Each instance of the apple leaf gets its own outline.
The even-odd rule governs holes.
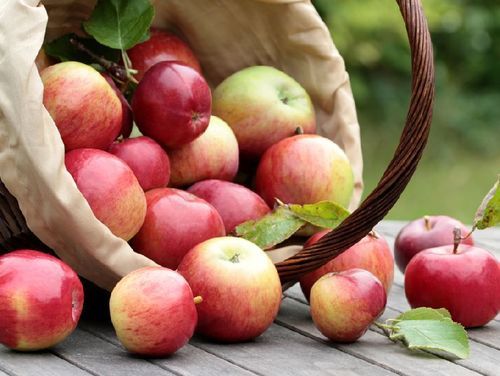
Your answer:
[[[499,174],[497,180],[492,188],[487,194],[483,200],[476,213],[474,221],[474,228],[483,229],[494,226],[500,223],[500,191],[499,187],[500,183],[500,176]]]
[[[301,205],[293,204],[283,205],[286,207],[298,217],[307,222],[313,225],[324,228],[335,228],[350,214],[349,211],[344,208],[340,205],[332,201],[322,201],[315,204],[309,204]]]
[[[98,1],[89,20],[82,24],[86,32],[91,35],[100,43],[106,46],[124,51],[132,47],[136,44],[148,38],[148,32],[154,16],[154,8],[149,0],[98,0]]]
[[[395,319],[390,319],[384,324],[376,323],[376,325],[382,328],[387,336],[392,340],[401,342],[410,349],[415,350],[420,350],[435,354],[443,357],[464,359],[469,356],[470,350],[467,333],[461,324],[453,322],[448,311],[444,309],[433,309],[424,307],[411,310],[400,315]]]
[[[236,235],[244,238],[254,243],[263,249],[268,249],[282,242],[290,237],[301,227],[305,224],[305,221],[297,217],[288,208],[281,206],[258,220],[253,220],[245,222],[236,227],[235,231]]]
[[[88,64],[94,63],[94,60],[86,53],[76,48],[70,41],[71,37],[82,43],[86,47],[97,55],[101,56],[110,61],[115,62],[119,61],[120,54],[119,50],[109,48],[100,44],[96,40],[89,38],[81,38],[72,33],[61,36],[44,45],[44,50],[46,54],[62,61],[76,61]]]

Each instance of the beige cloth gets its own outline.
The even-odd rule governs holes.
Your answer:
[[[116,237],[95,217],[64,166],[64,148],[56,127],[42,104],[43,88],[34,60],[43,42],[68,32],[77,30],[81,22],[90,14],[95,2],[82,0],[47,0],[37,7],[39,0],[1,0],[0,5],[0,178],[12,194],[17,198],[31,230],[81,275],[108,289],[112,288],[119,278],[140,266],[155,265],[152,261],[132,251],[126,242]],[[190,0],[156,0],[155,26],[176,29],[185,36],[199,58],[207,79],[212,87],[216,85],[228,75],[244,67],[259,64],[272,65],[288,73],[302,84],[310,94],[316,106],[319,132],[335,141],[345,150],[354,168],[356,185],[352,208],[359,203],[362,187],[362,161],[359,132],[354,103],[343,60],[334,46],[327,29],[309,1],[277,0]]]

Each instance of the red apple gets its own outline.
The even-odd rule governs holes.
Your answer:
[[[464,244],[460,244],[454,253],[454,245],[447,245],[423,250],[413,257],[406,267],[405,278],[405,291],[408,301],[412,308],[420,307],[445,308],[451,313],[452,319],[467,327],[476,327],[484,325],[496,317],[500,309],[500,270],[495,257],[485,250],[477,247]]]
[[[122,126],[122,104],[113,89],[99,73],[93,67],[77,62],[64,62],[47,67],[40,73],[44,86],[44,95],[43,102],[55,123],[61,135],[66,151],[81,148],[94,148],[106,150],[119,134]]]
[[[127,52],[133,66],[138,72],[135,76],[137,80],[141,80],[147,70],[157,63],[165,61],[179,61],[201,73],[201,67],[196,57],[191,49],[186,42],[171,32],[163,31],[152,29],[150,38],[146,41],[138,44],[129,50]]]
[[[252,66],[244,69],[233,74],[227,78],[214,90],[213,101],[213,115],[219,116],[229,124],[237,137],[241,152],[244,156],[259,157],[267,148],[283,139],[294,135],[299,127],[304,133],[314,133],[316,129],[315,114],[313,105],[309,96],[302,86],[290,76],[272,67],[266,66]]]
[[[212,179],[198,182],[188,189],[189,192],[205,200],[214,206],[220,214],[225,226],[226,233],[231,233],[237,225],[250,220],[255,220],[260,218],[271,211],[270,209],[260,196],[243,186],[233,183],[220,180]]]
[[[122,106],[122,124],[120,133],[124,138],[128,138],[132,132],[133,124],[133,117],[132,108],[123,94],[118,88],[115,83],[113,79],[106,73],[101,73],[102,75],[110,85],[113,89],[118,97]]]
[[[177,147],[192,141],[205,131],[208,126],[211,112],[211,92],[204,78],[195,70],[183,64],[172,62],[162,62],[155,65],[147,71],[137,87],[132,100],[132,106],[136,123],[140,131],[145,135],[168,147]]]
[[[448,216],[439,215],[441,216],[427,216],[413,221],[409,223],[401,229],[396,238],[394,246],[394,254],[396,263],[401,272],[404,273],[406,267],[409,262],[416,254],[424,249],[453,244],[454,239],[453,231],[455,227],[459,227],[462,234],[468,234],[469,231],[464,224],[457,220]],[[473,245],[473,238],[470,236],[462,241],[463,244]]]
[[[107,152],[95,149],[76,149],[66,154],[65,159],[66,168],[72,176],[78,188],[89,204],[95,216],[110,229],[113,234],[126,240],[132,238],[139,230],[144,220],[146,212],[146,200],[143,191],[132,170],[119,158]]]
[[[310,305],[312,318],[319,331],[329,339],[336,342],[353,342],[360,338],[374,321],[384,312],[387,298],[385,290],[380,281],[371,273],[362,269],[352,269],[337,273],[329,273],[320,278],[312,287]]]
[[[332,141],[318,135],[299,135],[287,138],[271,146],[263,155],[258,166],[256,174],[256,192],[272,207],[276,198],[286,203],[303,204],[315,203],[326,200],[331,200],[345,207],[349,204],[353,190],[353,172],[349,161],[342,149]]]
[[[184,278],[176,272],[166,268],[158,267],[144,267],[130,273],[118,282],[113,290],[109,301],[111,320],[120,341],[129,352],[146,356],[166,356],[173,353],[185,345],[193,335],[197,320],[197,314],[193,296],[191,289]]]
[[[171,165],[171,173],[170,186],[179,187],[189,185],[201,180],[208,179],[232,180],[235,176],[238,170],[239,158],[238,143],[230,127],[222,120],[214,116],[212,116],[208,127],[205,132],[193,141],[174,149],[169,150],[169,154]]]
[[[367,270],[377,277],[381,282],[388,294],[393,281],[394,273],[394,260],[389,246],[386,240],[378,233],[372,231],[357,243],[329,262],[317,269],[301,277],[300,282],[300,286],[305,296],[309,301],[310,292],[311,288],[320,277],[330,272],[339,272],[356,268]],[[331,230],[324,230],[312,236],[303,246],[308,246],[314,244]]]
[[[225,235],[224,226],[222,219],[214,207],[205,201],[189,193],[180,190],[169,188],[159,188],[146,192],[147,210],[145,221],[137,235],[132,239],[131,244],[134,250],[146,256],[165,267],[176,269],[185,254],[194,246],[208,239]]]
[[[170,175],[170,164],[169,159],[166,153],[160,145],[150,138],[145,136],[118,141],[111,145],[109,152],[121,159],[131,168],[144,191],[152,189],[165,187],[168,183]]]
[[[278,312],[282,291],[279,277],[276,268],[267,255],[255,244],[242,238],[228,237],[221,237],[208,240],[199,244],[187,253],[179,266],[178,271],[185,277],[192,289],[194,294],[202,296],[203,302],[197,305],[198,319],[197,332],[212,339],[225,342],[238,342],[250,340],[262,334],[272,323]]]
[[[48,348],[55,345],[65,339],[76,328],[83,306],[83,287],[76,273],[67,265],[53,256],[33,250],[16,250],[0,257],[0,343],[12,349],[23,351],[34,351]]]

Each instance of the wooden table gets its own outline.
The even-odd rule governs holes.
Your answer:
[[[451,361],[423,353],[412,353],[401,346],[388,340],[377,328],[373,327],[355,344],[336,344],[326,341],[314,327],[310,318],[309,311],[299,287],[295,285],[285,293],[280,312],[275,322],[260,338],[248,343],[227,345],[210,343],[196,338],[174,355],[164,359],[142,359],[128,355],[119,344],[109,322],[83,320],[76,331],[65,341],[51,350],[32,354],[17,353],[0,346],[0,376],[11,375],[47,376],[52,375],[145,375],[149,376],[164,375],[311,375],[367,375],[371,376],[386,375],[500,375],[500,315],[485,327],[468,331],[471,341],[471,357],[465,360]],[[404,295],[402,275],[396,270],[395,282],[390,293],[387,307],[382,319],[394,317],[409,308]],[[475,235],[476,243],[494,252],[500,260],[500,228],[478,231]],[[385,221],[376,226],[392,246],[395,236],[405,222]]]

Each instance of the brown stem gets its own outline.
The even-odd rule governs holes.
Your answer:
[[[193,302],[194,300],[194,304],[198,304],[202,302],[203,300],[204,299],[200,296],[196,296],[195,298],[194,296]]]
[[[424,224],[427,231],[428,229],[428,231],[432,229],[432,227],[430,221],[430,217],[426,215],[425,217],[424,215]]]
[[[454,239],[454,244],[453,253],[456,254],[457,252],[458,247],[462,239],[461,236],[461,231],[460,227],[456,226],[453,231]]]
[[[300,135],[304,134],[304,130],[303,129],[301,126],[298,126],[295,130],[295,135]]]

